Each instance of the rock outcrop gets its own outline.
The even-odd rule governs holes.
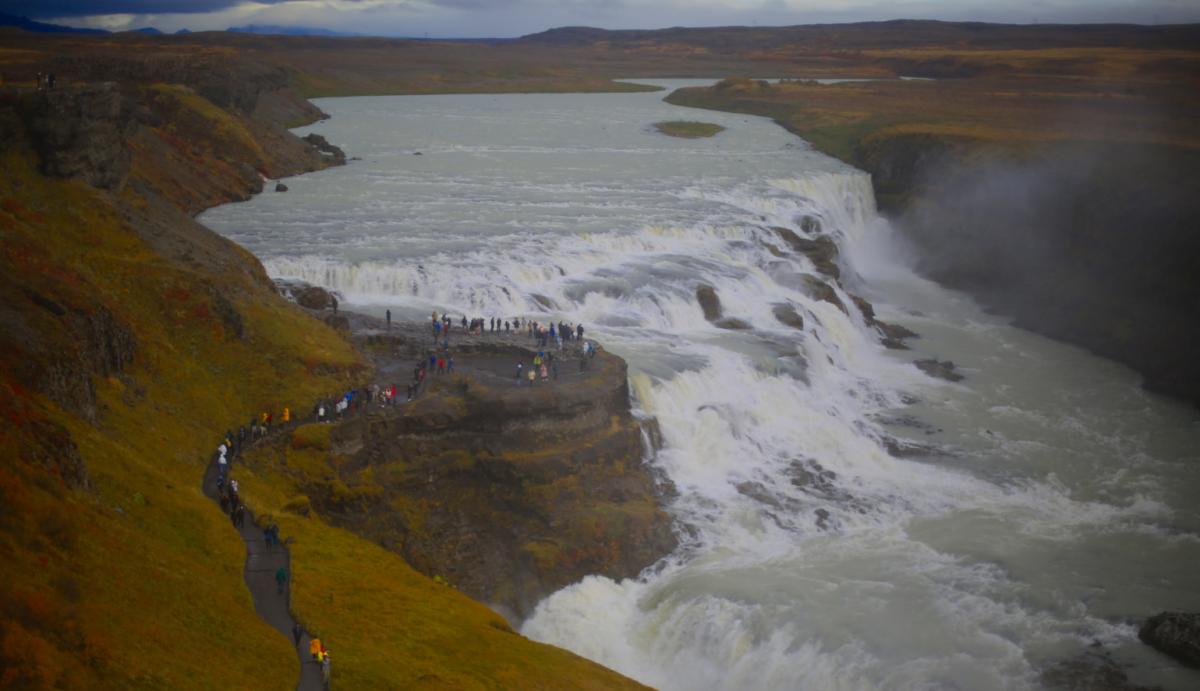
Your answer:
[[[630,410],[626,368],[621,358],[602,352],[581,369],[578,358],[559,359],[564,378],[532,387],[518,386],[510,368],[532,354],[516,345],[456,346],[459,374],[432,376],[427,391],[405,406],[347,420],[334,427],[316,454],[332,469],[327,476],[311,480],[304,489],[314,511],[403,555],[412,566],[432,577],[436,576],[520,619],[544,596],[589,574],[629,578],[670,552],[676,544],[669,518],[660,507],[662,496],[670,491],[643,460],[652,450]],[[390,362],[399,351],[407,364],[424,355],[425,330],[418,327],[412,335],[375,335],[367,346]]]
[[[783,324],[799,330],[804,330],[804,322],[803,318],[791,304],[778,304],[773,306],[773,313],[777,320]]]
[[[329,164],[336,165],[343,165],[346,161],[346,157],[344,151],[338,147],[331,144],[322,136],[311,132],[302,139],[315,149]]]
[[[1148,619],[1139,630],[1138,636],[1141,641],[1170,656],[1190,667],[1200,668],[1200,613],[1170,612],[1163,612]]]
[[[781,227],[771,227],[793,251],[807,256],[819,272],[836,280],[840,277],[840,269],[838,265],[839,250],[834,240],[827,235],[819,235],[813,239],[803,238],[790,229]],[[819,225],[816,220],[806,216],[802,221],[802,228],[812,229],[806,232],[819,232]]]
[[[322,310],[330,308],[334,303],[335,298],[330,292],[323,288],[318,286],[309,286],[294,294],[295,301],[300,305],[306,308],[316,310]]]
[[[951,361],[940,361],[935,358],[914,361],[914,365],[930,376],[952,382],[957,382],[964,379],[963,375],[957,373],[955,364]]]
[[[722,317],[722,310],[719,298],[714,288],[706,284],[702,284],[696,288],[696,297],[706,320],[714,323]]]
[[[120,189],[129,173],[132,157],[125,141],[135,126],[130,103],[114,83],[100,83],[23,94],[17,105],[30,139],[41,158],[42,173],[54,177],[78,177],[94,187],[111,190]]]

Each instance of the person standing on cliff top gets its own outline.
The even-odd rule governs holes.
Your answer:
[[[386,309],[386,322],[387,330],[389,330],[390,332],[391,324],[391,313],[389,308],[387,311]]]

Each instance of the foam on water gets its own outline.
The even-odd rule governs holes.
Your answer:
[[[272,194],[205,214],[205,221],[256,251],[271,274],[336,288],[354,306],[426,316],[430,308],[476,316],[521,316],[584,323],[606,346],[627,358],[637,414],[658,419],[665,445],[654,459],[680,490],[670,509],[681,528],[681,549],[636,580],[586,579],[547,598],[521,629],[527,636],[561,645],[650,684],[669,689],[734,688],[1028,688],[1047,663],[1076,654],[1098,641],[1122,652],[1142,677],[1170,686],[1176,677],[1158,677],[1136,647],[1126,616],[1200,604],[1192,572],[1175,561],[1200,559],[1200,519],[1195,512],[1197,430],[1194,415],[1141,393],[1126,371],[1010,327],[906,269],[903,244],[877,215],[869,177],[811,152],[769,122],[738,115],[704,114],[730,130],[713,140],[673,141],[649,132],[649,123],[680,116],[651,94],[609,96],[406,97],[322,102],[335,116],[321,132],[353,153],[372,151],[363,164],[296,179],[286,202]],[[882,346],[844,288],[834,287],[847,312],[807,294],[803,276],[817,274],[806,256],[786,254],[773,227],[831,235],[840,246],[844,283],[874,300],[881,318],[902,321],[924,334],[914,345],[922,356],[953,357],[969,378],[960,385],[933,380]],[[706,321],[694,293],[701,283],[715,288],[725,314],[751,323],[750,331],[725,331]],[[951,455],[905,460],[888,455],[887,441],[904,435],[948,449]],[[805,319],[802,332],[777,322],[772,310],[790,304]],[[1166,561],[1150,570],[1137,562],[1149,553]],[[900,416],[918,420],[917,428],[884,424]]]

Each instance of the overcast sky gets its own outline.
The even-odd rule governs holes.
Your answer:
[[[728,25],[779,25],[912,18],[1022,23],[1084,23],[1107,22],[1161,23],[1200,22],[1200,0],[537,0],[257,0],[249,3],[243,0],[0,0],[0,12],[64,24],[119,30],[151,26],[170,33],[185,28],[192,30],[217,30],[250,23],[315,27],[374,35],[450,37],[513,37],[559,26],[582,25],[614,29]]]

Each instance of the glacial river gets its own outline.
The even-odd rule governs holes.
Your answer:
[[[1045,670],[1105,655],[1135,682],[1182,690],[1200,688],[1200,672],[1186,670],[1136,640],[1137,621],[1163,609],[1200,610],[1200,424],[1198,412],[1142,391],[1133,371],[1015,327],[908,270],[904,245],[876,212],[868,175],[821,155],[765,118],[686,110],[661,103],[662,93],[587,95],[463,95],[326,99],[316,102],[333,118],[310,127],[361,161],[287,181],[291,191],[212,209],[201,220],[256,253],[273,276],[294,277],[338,290],[353,309],[425,320],[430,311],[582,322],[608,348],[627,358],[637,414],[659,420],[664,444],[654,460],[680,490],[671,508],[684,542],[676,553],[637,579],[620,582],[592,576],[549,597],[521,627],[524,635],[566,647],[653,686],[669,689],[1020,689],[1041,687]],[[803,278],[815,269],[803,256],[770,251],[783,246],[771,225],[801,231],[802,217],[811,216],[840,245],[845,288],[874,302],[879,318],[919,332],[910,351],[886,351],[861,316],[807,296]],[[701,282],[715,287],[726,314],[751,323],[749,331],[721,330],[705,320],[694,293]],[[694,118],[728,127],[712,139],[678,140],[655,133],[652,122]],[[957,384],[930,378],[910,363],[928,357],[954,361],[966,379]],[[927,447],[917,456],[895,459],[884,446],[892,437]],[[791,304],[805,321],[802,332],[777,322],[773,306]]]

